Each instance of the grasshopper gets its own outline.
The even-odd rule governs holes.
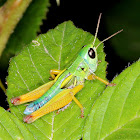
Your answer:
[[[75,60],[71,66],[66,69],[62,70],[58,70],[56,69],[50,70],[50,74],[53,80],[28,93],[25,94],[11,99],[11,103],[15,105],[19,105],[27,102],[34,101],[27,106],[24,112],[26,115],[23,119],[23,121],[27,123],[31,123],[38,119],[39,118],[51,112],[59,109],[65,106],[71,102],[73,99],[80,108],[81,110],[81,115],[82,119],[84,116],[84,112],[82,104],[76,99],[75,94],[81,90],[84,86],[84,82],[86,78],[86,80],[91,80],[95,79],[99,80],[109,86],[113,86],[116,84],[110,83],[108,82],[95,75],[94,71],[95,72],[97,68],[98,64],[98,58],[97,49],[100,45],[100,44],[114,36],[122,31],[122,30],[119,31],[110,36],[102,41],[96,46],[94,46],[97,36],[99,26],[101,17],[101,13],[99,16],[95,34],[95,37],[93,43],[84,46],[79,53],[77,58]]]

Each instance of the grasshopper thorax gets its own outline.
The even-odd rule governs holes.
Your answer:
[[[95,46],[94,48],[92,44],[87,44],[89,45],[84,46],[80,52],[79,54],[84,60],[87,65],[88,65],[91,72],[95,72],[97,68],[98,58],[96,49]]]

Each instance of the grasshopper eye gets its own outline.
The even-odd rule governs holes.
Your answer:
[[[94,52],[93,48],[90,48],[88,52],[89,57],[93,59],[95,58],[95,50]]]

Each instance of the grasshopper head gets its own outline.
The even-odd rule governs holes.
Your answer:
[[[95,47],[93,47],[93,44],[89,44],[89,45],[84,46],[80,52],[79,55],[82,57],[89,67],[90,71],[95,72],[97,68],[98,61],[97,52]]]
[[[79,54],[85,61],[89,67],[91,73],[96,71],[98,62],[97,51],[97,49],[101,44],[102,43],[111,38],[122,31],[124,30],[121,30],[113,34],[99,43],[95,48],[94,44],[95,46],[95,43],[97,36],[98,31],[101,17],[102,14],[100,13],[98,20],[98,21],[97,25],[94,39],[92,43],[93,44],[91,44],[84,46]]]

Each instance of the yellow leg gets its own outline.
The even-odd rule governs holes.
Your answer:
[[[54,84],[54,80],[52,81],[47,83],[32,91],[23,95],[16,97],[12,98],[11,101],[12,104],[17,105],[32,101],[37,99],[43,95],[49,88],[50,90],[50,87]]]
[[[55,79],[56,76],[54,75],[58,75],[61,71],[62,70],[53,69],[51,71],[50,69],[50,74],[53,79]]]
[[[79,85],[77,86],[70,91],[70,93],[72,97],[72,98],[79,107],[80,107],[81,111],[81,118],[85,117],[84,116],[84,112],[82,104],[78,101],[74,95],[78,92],[83,88],[83,85]]]
[[[95,75],[89,75],[88,78],[88,80],[91,80],[96,79],[104,83],[109,86],[115,86],[117,84],[107,82],[107,81]]]
[[[72,79],[73,75],[71,75],[67,77],[62,83],[60,87],[61,88],[62,88]]]
[[[57,80],[60,76],[66,69],[62,70],[55,78],[54,80],[56,83]]]

